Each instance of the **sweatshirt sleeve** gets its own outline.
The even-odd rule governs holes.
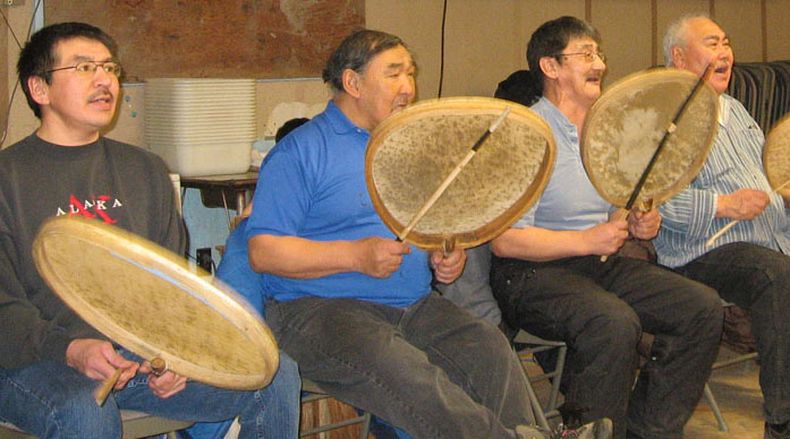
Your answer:
[[[48,360],[61,362],[65,361],[65,351],[71,341],[77,338],[105,338],[65,308],[64,313],[51,319],[45,319],[40,309],[28,299],[29,295],[18,274],[19,264],[12,241],[7,234],[0,233],[0,335],[0,368],[15,368],[22,367],[37,361]],[[52,296],[50,300],[59,300]]]

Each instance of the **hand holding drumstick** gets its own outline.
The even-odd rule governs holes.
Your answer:
[[[750,220],[761,214],[770,201],[769,195],[762,191],[750,189],[741,189],[731,194],[720,196],[717,211],[717,216],[725,216],[734,219],[705,242],[706,247],[712,246],[718,238],[724,234],[735,225],[742,220]],[[776,193],[790,185],[790,180],[788,180],[773,190],[771,194]],[[727,200],[724,204],[721,202]],[[722,214],[718,215],[720,210]]]
[[[644,240],[648,240],[653,238],[657,235],[661,222],[661,217],[657,209],[653,209],[653,202],[651,198],[640,202],[638,207],[636,207],[630,211],[623,209],[619,209],[612,214],[610,218],[610,223],[623,220],[627,220],[627,229],[631,236]],[[625,242],[625,237],[619,244],[615,250],[609,254],[615,253]],[[601,256],[601,262],[605,262],[608,258],[608,254]]]
[[[128,360],[117,353],[111,342],[95,339],[75,339],[69,345],[66,351],[66,360],[68,365],[94,380],[104,380],[94,395],[98,404],[102,404],[111,390],[123,388],[126,384],[137,372],[140,364]]]

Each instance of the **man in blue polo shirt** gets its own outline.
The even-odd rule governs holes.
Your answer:
[[[474,318],[431,291],[432,272],[438,282],[452,282],[464,268],[465,254],[459,249],[444,257],[440,251],[430,254],[396,240],[374,210],[365,183],[365,154],[370,132],[389,115],[408,106],[415,97],[415,64],[409,51],[399,38],[382,32],[363,30],[348,36],[331,56],[322,76],[335,93],[325,111],[287,136],[271,151],[262,167],[247,230],[251,266],[263,275],[264,288],[274,299],[266,304],[267,318],[282,348],[300,364],[301,373],[332,394],[399,427],[415,438],[545,438],[544,434],[527,425],[533,423],[523,371],[503,335],[495,328]]]

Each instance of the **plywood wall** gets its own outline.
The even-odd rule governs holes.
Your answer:
[[[591,21],[602,33],[604,50],[608,57],[607,84],[630,73],[663,63],[661,40],[667,24],[686,12],[707,12],[721,23],[732,39],[737,61],[757,61],[790,59],[790,28],[786,20],[790,0],[474,0],[448,0],[445,26],[444,69],[441,69],[443,0],[403,0],[392,2],[388,0],[366,0],[366,25],[398,34],[411,44],[418,58],[421,68],[418,78],[420,98],[436,97],[441,83],[442,95],[492,95],[499,81],[515,70],[526,67],[525,54],[526,44],[532,32],[543,22],[564,15],[572,15]]]
[[[437,97],[441,83],[442,96],[475,95],[492,96],[498,82],[515,70],[526,67],[525,48],[529,36],[541,23],[562,15],[572,15],[587,19],[600,29],[604,40],[603,48],[609,58],[606,85],[629,73],[662,63],[661,38],[668,23],[683,13],[701,11],[712,14],[731,35],[737,61],[753,61],[790,59],[790,29],[786,19],[790,6],[790,0],[446,0],[364,0],[364,23],[369,27],[396,33],[407,41],[415,54],[419,66],[418,91],[420,98]],[[259,85],[259,136],[268,136],[281,117],[303,104],[312,113],[328,96],[318,80],[277,82],[273,77],[274,82]],[[142,94],[130,89],[130,101],[125,101],[115,130],[124,138],[134,141],[142,138],[140,118],[132,116],[134,109],[142,108]],[[4,147],[30,133],[38,123],[18,94],[13,103],[10,135]],[[0,76],[0,106],[10,93],[17,53],[5,31],[0,33],[0,53],[6,53],[6,74]],[[322,13],[304,20],[311,20],[329,13],[328,5],[334,5],[334,13],[343,15],[344,7],[359,11],[360,0],[318,0],[308,3]],[[18,32],[25,30],[31,16],[33,1],[26,1],[23,6],[7,8],[12,24]],[[298,0],[225,0],[224,5],[252,3],[273,8],[286,8]],[[229,52],[252,44],[240,37],[223,42]],[[155,0],[103,1],[107,8],[116,8],[120,3],[147,4]],[[81,18],[101,16],[105,11],[97,10]],[[442,21],[445,3],[447,7],[444,34]],[[128,42],[120,40],[121,47],[128,46]],[[316,65],[324,62],[315,56]]]

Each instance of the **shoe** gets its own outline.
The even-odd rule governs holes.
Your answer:
[[[790,428],[787,423],[777,426],[765,423],[764,435],[764,439],[790,439]]]
[[[553,431],[549,437],[551,439],[612,439],[613,427],[611,420],[607,418],[603,418],[583,425],[577,428],[568,428],[561,424]]]

